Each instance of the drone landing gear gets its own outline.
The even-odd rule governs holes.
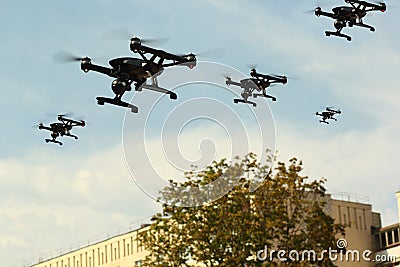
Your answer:
[[[256,107],[256,103],[254,102],[242,99],[234,99],[234,103],[240,103],[238,102],[243,103],[251,104],[255,107]]]
[[[168,94],[169,94],[170,99],[176,100],[177,98],[177,94],[173,92],[158,86],[157,84],[147,85],[149,84],[144,84],[143,87],[144,88],[154,91],[163,93]]]
[[[273,100],[271,101],[276,101],[276,98],[272,96],[265,94],[253,94],[253,97],[256,98],[259,96],[261,97],[270,98]]]
[[[118,98],[113,98],[115,99],[103,97],[98,97],[96,98],[99,105],[104,105],[104,103],[107,103],[123,107],[130,108],[133,113],[138,113],[138,107],[137,107],[133,105],[123,101]]]
[[[327,31],[325,32],[326,36],[330,37],[328,36],[332,35],[340,37],[345,38],[348,40],[346,41],[350,41],[352,40],[351,36],[344,34],[339,31],[335,32]]]
[[[353,25],[361,27],[366,28],[373,32],[375,31],[375,28],[369,25],[362,23],[353,23]]]
[[[50,142],[59,144],[60,146],[63,145],[62,142],[52,139],[45,139],[46,143],[49,143]]]
[[[330,123],[324,120],[321,120],[318,122],[328,124]]]
[[[76,141],[78,138],[78,136],[73,135],[68,133],[69,134],[63,134],[66,136],[73,137]]]

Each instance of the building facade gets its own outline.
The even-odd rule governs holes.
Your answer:
[[[374,232],[373,236],[374,244],[376,251],[376,257],[382,259],[383,261],[377,263],[377,266],[400,266],[400,190],[396,195],[398,207],[398,211],[399,219],[398,223],[393,224],[382,228]]]
[[[41,260],[36,264],[30,266],[32,267],[134,267],[141,266],[146,253],[143,247],[138,242],[136,238],[141,231],[146,231],[148,225],[143,225],[137,229],[124,233],[90,245],[77,249],[59,256]],[[380,214],[372,211],[372,206],[364,201],[358,199],[354,199],[349,195],[342,195],[341,199],[337,197],[329,195],[326,207],[326,212],[334,218],[336,223],[340,223],[346,226],[346,236],[337,238],[345,239],[346,245],[346,251],[350,251],[354,250],[361,251],[374,251],[374,239],[371,237],[373,232],[381,228],[381,223]],[[374,262],[368,262],[361,259],[339,257],[335,264],[340,267],[364,266],[362,267],[375,266]],[[351,257],[357,256],[352,254]]]
[[[341,252],[337,256],[338,260],[334,263],[340,267],[354,267],[358,266],[371,267],[375,266],[374,258],[374,245],[372,237],[372,233],[381,227],[381,218],[380,214],[372,211],[372,206],[367,198],[362,198],[352,195],[341,194],[341,196],[331,197],[327,204],[327,213],[331,215],[335,220],[335,223],[339,223],[345,226],[345,236],[338,236],[337,239],[342,241],[342,243],[337,245],[343,246]]]

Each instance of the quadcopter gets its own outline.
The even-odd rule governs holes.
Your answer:
[[[325,16],[330,18],[335,19],[334,26],[336,28],[336,32],[329,31],[325,31],[326,36],[334,35],[340,37],[345,38],[349,41],[351,41],[351,36],[341,33],[341,30],[347,25],[350,27],[357,26],[366,28],[373,32],[375,28],[369,25],[363,23],[363,19],[369,11],[379,11],[383,12],[386,11],[386,4],[381,2],[377,4],[371,3],[365,1],[357,0],[346,0],[344,1],[352,6],[342,6],[336,7],[332,9],[332,13],[322,11],[320,7],[315,8],[315,15],[319,17],[320,15]]]
[[[50,131],[52,139],[45,139],[46,143],[52,142],[60,145],[64,144],[61,142],[56,140],[58,137],[63,136],[67,136],[72,137],[76,139],[78,139],[79,138],[75,135],[71,134],[70,132],[73,127],[78,126],[84,127],[85,125],[85,121],[83,120],[74,120],[63,117],[67,115],[65,114],[57,115],[57,117],[59,122],[52,123],[48,126],[44,126],[41,122],[38,126],[39,131],[40,130],[44,129]]]
[[[192,53],[184,55],[177,55],[143,45],[146,41],[134,36],[130,41],[130,50],[135,53],[139,54],[141,58],[127,57],[114,58],[109,61],[111,68],[94,64],[92,63],[91,58],[87,57],[82,58],[71,56],[67,61],[81,61],[81,70],[85,72],[93,71],[101,73],[116,79],[112,80],[111,88],[115,96],[114,98],[100,97],[96,97],[98,105],[103,105],[107,103],[123,107],[130,108],[133,113],[138,113],[138,107],[123,101],[121,99],[125,92],[132,90],[132,83],[136,91],[140,91],[144,88],[162,93],[169,94],[170,99],[177,99],[177,95],[173,92],[158,86],[157,78],[163,71],[167,67],[179,65],[187,66],[191,69],[196,66],[196,56]],[[148,78],[151,78],[151,84],[146,84]]]
[[[327,107],[326,110],[321,112],[322,113],[316,112],[315,115],[320,116],[323,118],[318,122],[329,124],[329,122],[325,120],[327,120],[331,119],[332,120],[337,121],[337,119],[333,117],[335,116],[333,115],[340,114],[341,114],[341,111],[339,110],[335,110],[331,108]]]
[[[243,88],[241,95],[243,99],[234,99],[234,103],[245,103],[252,104],[255,108],[257,103],[247,100],[251,96],[255,98],[259,97],[271,98],[273,102],[277,100],[275,97],[267,94],[265,89],[276,83],[280,83],[285,84],[287,83],[287,76],[261,74],[256,71],[253,67],[250,72],[251,78],[242,79],[238,82],[232,81],[231,77],[226,77],[226,83],[228,86],[232,84]],[[252,93],[256,91],[259,93]]]

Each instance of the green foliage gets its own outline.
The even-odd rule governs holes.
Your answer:
[[[255,154],[250,153],[238,162],[229,164],[224,160],[214,162],[203,171],[187,173],[185,183],[178,184],[171,181],[171,185],[162,192],[163,203],[181,203],[182,199],[176,199],[176,186],[187,187],[196,187],[201,191],[209,184],[223,177],[225,183],[233,183],[233,190],[214,201],[209,203],[198,202],[192,207],[163,204],[163,212],[154,216],[152,225],[137,237],[149,253],[144,262],[144,266],[192,266],[196,265],[205,266],[314,266],[312,262],[307,261],[303,262],[292,261],[280,262],[276,260],[263,262],[257,261],[256,253],[266,247],[288,251],[295,250],[299,251],[308,250],[321,251],[330,247],[334,247],[335,235],[343,231],[343,227],[334,223],[333,219],[324,212],[326,201],[324,179],[309,182],[307,177],[301,175],[302,163],[295,158],[291,159],[288,166],[280,161],[273,170],[271,167],[275,159],[270,156],[264,164],[259,163]],[[250,184],[255,181],[262,182],[255,192],[250,191]],[[323,259],[317,266],[335,266],[327,259]],[[178,197],[191,198],[190,194],[184,195],[181,190]],[[205,196],[212,196],[213,192],[200,192]],[[218,184],[212,189],[219,190]]]

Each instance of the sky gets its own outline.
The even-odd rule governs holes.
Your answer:
[[[326,11],[337,5],[344,5],[344,1],[255,1],[224,0],[176,1],[121,1],[99,0],[58,2],[43,0],[39,1],[9,1],[2,6],[0,45],[2,64],[0,75],[0,117],[2,124],[0,135],[0,256],[3,266],[27,266],[37,261],[138,226],[160,209],[153,196],[163,181],[151,179],[180,176],[194,164],[201,169],[213,160],[268,148],[277,150],[277,159],[284,162],[295,156],[304,162],[304,174],[312,179],[327,178],[327,191],[348,193],[368,197],[374,211],[381,213],[383,225],[388,225],[399,221],[395,193],[400,190],[399,141],[400,91],[400,52],[397,26],[400,9],[388,1],[388,11],[367,16],[363,21],[377,28],[374,33],[362,28],[347,28],[342,31],[353,36],[352,43],[340,38],[325,36],[324,30],[333,30],[333,20],[306,12],[319,5]],[[66,51],[81,56],[90,56],[96,64],[107,65],[110,58],[135,55],[129,50],[129,37],[110,41],[109,34],[122,27],[141,38],[168,38],[167,42],[157,44],[157,48],[180,54],[213,50],[220,53],[197,58],[201,63],[193,70],[182,67],[165,71],[159,80],[159,84],[173,89],[178,93],[178,100],[171,100],[151,91],[129,92],[123,98],[139,106],[139,114],[134,114],[115,106],[97,106],[95,96],[112,97],[111,78],[94,72],[82,73],[79,63],[57,64],[51,59],[58,51]],[[288,83],[270,88],[268,92],[277,98],[276,102],[258,98],[256,108],[241,104],[233,104],[231,99],[241,91],[224,85],[224,74],[239,79],[249,73],[248,64],[256,64],[258,72],[283,74],[289,77]],[[32,127],[40,122],[47,123],[56,121],[56,114],[73,112],[75,118],[85,118],[88,126],[72,130],[80,139],[62,139],[64,146],[44,143],[49,134]],[[328,105],[343,110],[337,121],[327,125],[319,123],[314,112],[323,110]]]

